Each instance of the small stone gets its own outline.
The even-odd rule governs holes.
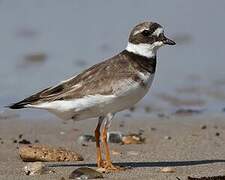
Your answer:
[[[93,169],[86,167],[83,167],[79,168],[75,170],[69,175],[69,179],[92,179],[103,178],[103,177],[102,173],[99,172]]]
[[[66,132],[62,131],[61,130],[60,135],[64,135],[65,133]]]
[[[25,139],[23,139],[17,143],[21,144],[31,144],[31,142]]]
[[[112,155],[121,155],[123,153],[115,150],[110,151],[112,152]]]
[[[164,173],[175,173],[177,171],[173,168],[169,167],[165,167],[160,170],[160,171]]]
[[[19,134],[18,138],[21,139],[23,136],[23,134]]]
[[[134,106],[129,109],[131,112],[134,112],[136,108]]]
[[[122,137],[122,143],[125,144],[140,144],[145,143],[145,138],[143,138],[140,134],[136,134],[132,133],[134,134],[129,134]]]
[[[165,136],[164,139],[169,140],[173,138],[170,136]]]
[[[121,132],[117,131],[113,132],[108,132],[107,134],[107,138],[108,142],[113,143],[121,143],[122,141],[122,136],[123,136]]]
[[[31,162],[33,163],[29,163],[23,168],[25,169],[23,169],[26,175],[40,175],[45,173],[49,170],[48,169],[44,163],[40,162]]]
[[[202,125],[201,128],[202,129],[206,129],[208,127],[206,125]]]
[[[16,138],[14,141],[13,139],[13,143],[17,143],[17,142]]]
[[[82,161],[83,159],[83,157],[79,154],[74,151],[69,150],[60,147],[56,148],[45,145],[38,144],[34,144],[32,145],[23,145],[19,146],[19,154],[22,160],[26,162],[42,161],[49,162],[69,161]]]
[[[128,151],[127,154],[133,156],[137,156],[139,153],[135,151]]]
[[[39,143],[39,140],[37,139],[33,142],[35,143]]]
[[[220,133],[218,132],[217,131],[215,135],[217,136],[220,136]]]
[[[80,137],[79,135],[77,142],[78,140],[78,143],[82,145],[86,145],[87,142],[95,142],[95,137],[91,135],[81,135]]]

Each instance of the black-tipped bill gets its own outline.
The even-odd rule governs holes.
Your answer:
[[[172,40],[166,37],[163,39],[163,43],[169,45],[175,45],[176,43]]]

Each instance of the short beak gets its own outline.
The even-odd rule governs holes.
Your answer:
[[[164,37],[163,42],[163,44],[171,45],[175,45],[176,43],[172,40],[166,37]]]

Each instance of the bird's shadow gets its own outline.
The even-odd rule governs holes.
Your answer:
[[[124,167],[138,168],[139,167],[171,167],[188,166],[201,165],[206,164],[219,163],[224,162],[225,164],[225,160],[221,159],[214,159],[210,160],[201,160],[183,161],[169,161],[151,162],[131,162],[113,163],[116,165]],[[47,166],[52,167],[90,167],[96,167],[96,164],[90,163],[77,163],[79,164],[73,163],[56,163],[54,164],[50,164]]]

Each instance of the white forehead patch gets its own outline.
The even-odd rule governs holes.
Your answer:
[[[144,27],[134,32],[133,35],[139,34],[140,33],[144,31],[145,30],[149,30]]]
[[[156,29],[152,34],[152,35],[159,36],[162,32],[163,34],[163,28],[160,27]]]
[[[158,36],[165,31],[162,29],[164,28],[160,27],[156,29],[152,34],[153,35]],[[133,33],[133,35],[135,35],[144,31],[145,30],[149,30],[145,28],[145,27],[143,28],[138,30]]]

